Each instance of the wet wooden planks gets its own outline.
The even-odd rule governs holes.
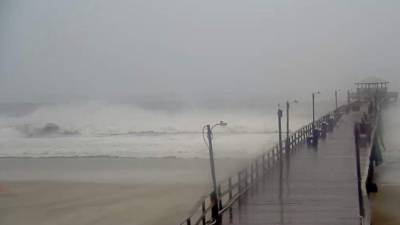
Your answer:
[[[233,219],[229,220],[229,215],[225,214],[223,220],[223,224],[246,225],[290,224],[297,225],[359,225],[360,223],[357,188],[356,165],[354,148],[353,127],[354,122],[359,120],[361,113],[353,113],[344,116],[333,133],[330,133],[326,139],[320,142],[318,148],[310,148],[303,146],[296,150],[280,164],[270,171],[268,175],[233,207]]]

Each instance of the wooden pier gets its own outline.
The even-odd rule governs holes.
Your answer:
[[[360,91],[356,101],[351,102],[350,95],[348,103],[325,115],[313,123],[307,125],[292,133],[284,142],[282,148],[277,144],[268,151],[257,158],[246,168],[240,171],[234,176],[220,182],[217,188],[218,194],[212,193],[199,201],[185,220],[180,225],[216,224],[250,225],[266,225],[270,224],[293,225],[370,225],[370,210],[368,194],[377,190],[376,186],[373,182],[374,167],[379,163],[380,148],[379,141],[380,106],[389,102],[393,97],[387,90],[386,84],[373,85],[373,90],[368,86]]]
[[[316,121],[316,128],[320,129],[324,123],[333,122],[334,129],[321,137],[318,146],[307,145],[306,139],[312,134],[312,127],[311,123],[293,133],[281,152],[278,145],[274,146],[270,151],[257,158],[248,168],[238,172],[237,176],[231,177],[221,182],[218,187],[219,197],[218,211],[208,196],[203,199],[193,208],[190,216],[180,225],[216,224],[251,225],[265,224],[330,225],[352,225],[369,224],[370,217],[368,201],[367,185],[371,168],[371,156],[375,138],[377,116],[369,115],[371,123],[371,132],[364,140],[365,144],[359,144],[359,167],[357,163],[354,130],[354,124],[359,122],[368,112],[368,106],[363,104],[359,110],[351,104],[340,107],[337,111],[327,114]],[[359,169],[360,175],[356,174]],[[356,108],[355,112],[350,110]]]
[[[354,122],[359,121],[362,114],[358,112],[345,115],[338,123],[335,130],[324,140],[320,141],[318,147],[309,147],[303,145],[296,148],[272,169],[266,173],[265,178],[254,186],[247,194],[243,196],[240,202],[233,207],[232,220],[227,214],[223,219],[223,224],[248,225],[265,224],[279,224],[320,225],[324,224],[335,225],[359,225],[361,221],[359,206],[356,167],[356,157],[354,143],[353,126]],[[369,160],[367,155],[364,151],[360,161]]]

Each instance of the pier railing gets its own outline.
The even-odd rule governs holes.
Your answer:
[[[218,207],[218,216],[220,219],[224,213],[229,213],[229,218],[232,218],[232,207],[236,202],[240,202],[240,197],[244,194],[262,178],[272,170],[285,155],[289,154],[299,146],[303,145],[308,137],[312,134],[313,124],[312,122],[289,134],[289,139],[283,142],[282,151],[280,151],[278,143],[271,148],[252,161],[249,166],[239,172],[235,175],[219,182],[217,189],[218,191],[218,204],[214,204],[211,199],[213,195],[201,197],[201,199],[190,212],[188,217],[178,225],[206,225],[217,224],[217,219],[212,215],[213,207]],[[321,117],[315,121],[315,128],[321,129],[324,123],[331,121],[335,125],[340,118],[340,116],[352,105],[343,105],[336,110]]]
[[[364,131],[364,137],[362,137],[361,127],[364,122],[355,123],[354,127],[355,143],[356,151],[357,169],[358,187],[360,214],[361,225],[367,225],[371,224],[371,206],[369,200],[369,193],[374,191],[368,189],[373,185],[377,186],[373,181],[374,172],[374,168],[379,160],[376,155],[380,151],[379,147],[379,140],[380,136],[379,129],[380,123],[381,111],[380,106],[388,99],[387,98],[381,99],[376,106],[375,110],[368,112],[367,122],[363,121],[368,125],[367,131]],[[363,151],[363,156],[359,153],[361,148]]]

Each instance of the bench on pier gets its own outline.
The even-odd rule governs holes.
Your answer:
[[[320,137],[322,138],[326,138],[328,130],[328,125],[330,125],[326,122],[322,122],[321,124],[320,133]]]
[[[371,124],[369,123],[361,122],[363,123],[359,123],[359,136],[360,144],[361,146],[365,146],[370,142],[371,132]]]
[[[327,121],[327,132],[333,132],[333,129],[335,125],[335,118],[332,116],[330,116]]]
[[[307,145],[312,145],[314,146],[318,145],[318,140],[320,136],[321,131],[322,130],[317,128],[313,130],[311,135],[308,136],[306,140],[307,140]]]

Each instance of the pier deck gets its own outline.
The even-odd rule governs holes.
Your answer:
[[[356,167],[356,161],[353,130],[354,122],[360,121],[362,112],[351,112],[341,118],[333,132],[328,134],[326,139],[320,141],[318,148],[309,147],[302,145],[292,150],[291,154],[285,158],[267,173],[264,178],[254,186],[233,205],[231,220],[228,213],[223,215],[223,224],[246,225],[288,224],[303,225],[360,225],[360,217],[358,193]],[[365,149],[361,149],[361,160],[362,164],[369,160]]]

